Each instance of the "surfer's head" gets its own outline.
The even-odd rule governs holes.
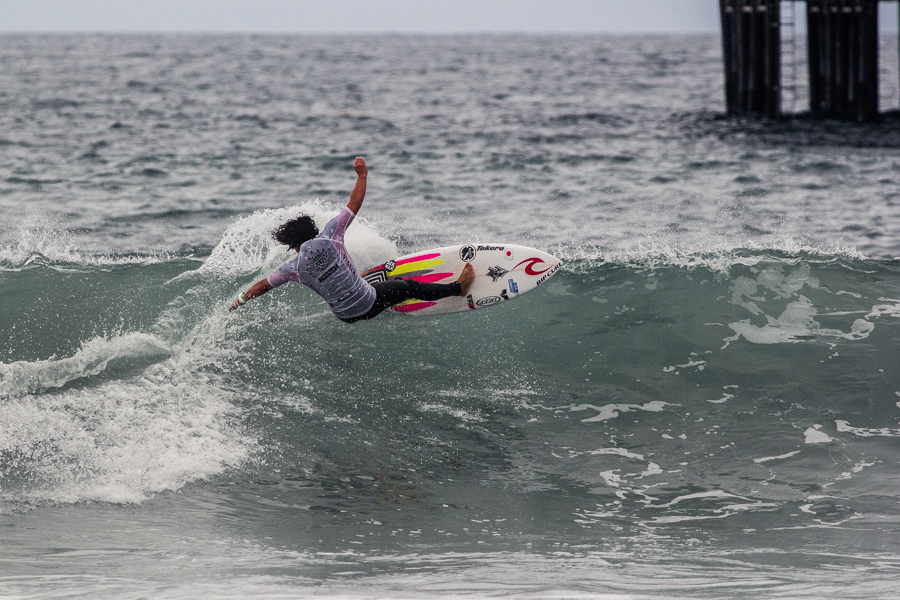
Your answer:
[[[272,235],[273,239],[282,244],[286,245],[292,249],[299,249],[303,243],[318,236],[319,231],[312,218],[306,215],[305,214],[286,222],[272,231]]]

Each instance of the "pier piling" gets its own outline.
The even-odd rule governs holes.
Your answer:
[[[878,62],[879,39],[878,20],[878,0],[806,0],[810,109],[814,116],[870,122],[878,121],[879,99]],[[731,114],[742,113],[757,114],[776,119],[782,115],[781,50],[781,0],[719,0],[720,4],[725,80],[726,111]]]
[[[878,120],[878,0],[807,0],[810,108],[812,115],[841,118],[865,122]]]
[[[720,8],[725,69],[726,106],[729,113],[759,113],[771,118],[779,118],[781,114],[780,61],[780,0],[720,0]]]

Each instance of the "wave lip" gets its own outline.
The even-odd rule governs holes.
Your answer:
[[[5,364],[0,362],[0,397],[15,397],[36,393],[53,388],[60,388],[73,381],[92,377],[102,373],[112,365],[131,365],[164,359],[170,357],[170,349],[160,340],[154,336],[137,332],[110,339],[96,338],[85,343],[79,351],[71,357],[60,359],[53,358],[31,362],[21,361]]]
[[[554,245],[549,250],[579,272],[603,265],[617,265],[635,269],[661,269],[675,267],[689,270],[706,269],[715,273],[727,275],[734,266],[752,267],[763,261],[777,261],[791,264],[803,261],[819,262],[863,262],[871,259],[855,248],[840,244],[812,244],[794,239],[784,239],[765,244],[743,240],[736,244],[725,241],[698,249],[685,248],[663,244],[640,245],[633,249],[609,251],[594,245]]]
[[[31,215],[20,222],[13,235],[14,242],[0,245],[0,271],[22,269],[36,264],[102,266],[138,264],[153,264],[168,261],[174,256],[166,252],[147,255],[126,255],[92,254],[78,249],[73,242],[71,232],[44,216]]]

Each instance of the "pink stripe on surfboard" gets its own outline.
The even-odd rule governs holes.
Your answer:
[[[431,283],[436,282],[449,277],[453,276],[453,273],[435,273],[433,274],[427,274],[404,278],[402,279],[409,279],[424,283]]]
[[[440,256],[439,252],[434,254],[429,254],[417,256],[401,260],[395,261],[395,265],[401,265],[413,262],[431,259],[435,258]]]
[[[400,312],[408,313],[413,312],[427,308],[436,304],[436,302],[427,302],[423,301],[417,303],[405,305],[399,305],[391,307],[391,309]]]

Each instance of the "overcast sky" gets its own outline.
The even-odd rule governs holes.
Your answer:
[[[376,32],[433,33],[479,32],[594,32],[715,33],[719,31],[718,0],[0,0],[0,32],[276,32],[317,33]],[[897,2],[881,2],[881,30],[897,32]],[[797,12],[802,16],[805,4],[797,3]]]
[[[121,31],[204,32],[424,32],[431,33],[478,32],[718,32],[718,0],[0,0],[0,32],[117,32]]]

